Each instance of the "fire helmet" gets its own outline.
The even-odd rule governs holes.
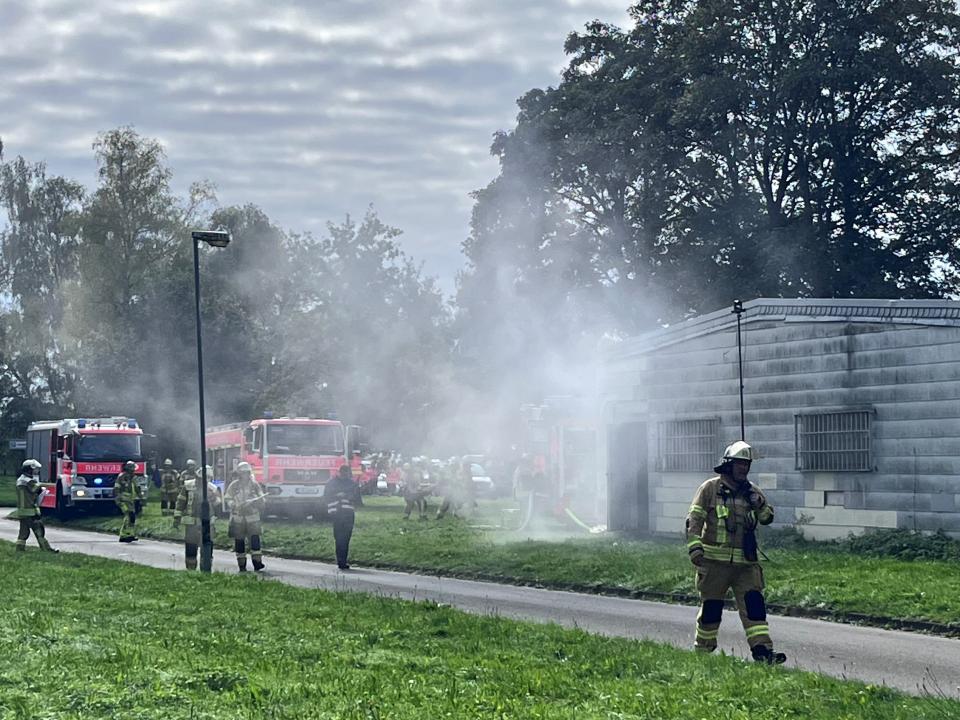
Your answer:
[[[195,468],[196,464],[195,460],[189,458],[186,462],[186,468],[191,469]]]
[[[172,466],[172,459],[168,458],[164,460],[163,464],[166,468]]]
[[[751,463],[755,458],[753,449],[750,445],[743,441],[736,441],[728,446],[724,452],[721,461],[714,469],[715,472],[722,472],[727,465],[734,460],[743,460]]]
[[[40,462],[31,458],[24,461],[21,466],[21,470],[27,471],[27,470],[31,471],[40,469],[42,466]]]
[[[250,464],[244,461],[237,464],[236,469],[239,472],[251,472],[252,468]]]
[[[137,470],[136,469],[136,464],[133,460],[129,460],[124,463],[124,470],[131,471]]]

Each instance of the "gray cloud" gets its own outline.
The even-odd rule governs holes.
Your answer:
[[[404,229],[403,246],[449,289],[462,261],[458,248],[468,232],[471,191],[485,185],[498,171],[487,151],[494,131],[512,126],[516,98],[529,89],[557,83],[565,36],[595,18],[625,24],[627,3],[616,0],[439,0],[264,3],[260,0],[220,0],[208,3],[167,0],[115,3],[104,0],[6,0],[0,4],[4,41],[0,47],[0,133],[9,154],[48,162],[49,170],[92,184],[95,172],[89,147],[97,132],[128,124],[164,142],[179,191],[198,178],[215,182],[222,204],[257,203],[283,228],[321,232],[326,221],[361,214],[371,202],[384,221]]]

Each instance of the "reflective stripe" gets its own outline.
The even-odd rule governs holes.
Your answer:
[[[752,638],[761,635],[769,635],[769,625],[755,625],[745,630],[746,638]]]
[[[729,509],[724,505],[718,505],[716,508],[717,519],[716,532],[716,539],[718,544],[724,544],[727,540],[727,531],[724,519],[729,515]]]
[[[705,557],[710,560],[714,560],[723,562],[744,563],[749,563],[744,557],[742,549],[736,548],[724,547],[715,545],[703,544]]]
[[[689,514],[695,516],[706,517],[706,513],[702,506],[692,504],[689,510]]]
[[[706,640],[714,640],[718,638],[719,629],[713,630],[705,630],[698,626],[696,630],[696,638]]]
[[[695,538],[687,542],[688,551],[697,548],[702,548],[702,542],[700,538]]]

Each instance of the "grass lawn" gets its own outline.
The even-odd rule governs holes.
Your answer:
[[[267,718],[391,718],[396,720],[434,718],[631,718],[647,720],[784,720],[946,720],[960,716],[960,703],[942,699],[906,697],[890,690],[782,668],[762,667],[724,656],[704,656],[650,643],[600,637],[558,627],[473,616],[442,606],[295,588],[249,576],[172,572],[77,555],[15,554],[11,543],[0,543],[0,574],[7,579],[0,616],[0,719],[136,718],[140,720]]]
[[[593,536],[546,522],[535,529],[536,540],[516,531],[495,528],[505,520],[513,522],[507,501],[484,502],[471,519],[403,520],[400,498],[367,498],[358,515],[351,550],[351,561],[359,565],[402,568],[440,574],[481,577],[556,586],[628,592],[639,591],[694,597],[693,574],[680,538],[673,542],[636,541],[608,535]],[[768,603],[793,608],[950,624],[960,619],[960,577],[954,562],[939,560],[903,560],[887,557],[866,557],[815,545],[798,549],[766,549],[769,560],[765,565]],[[335,558],[330,524],[311,521],[294,522],[267,519],[263,539],[268,553],[329,561]],[[152,500],[138,524],[141,535],[171,539],[182,538]],[[68,525],[116,533],[120,524],[120,516],[79,516]],[[229,548],[223,521],[215,534],[218,547]]]
[[[16,478],[11,476],[4,476],[0,475],[0,507],[16,507],[16,495],[15,486]]]

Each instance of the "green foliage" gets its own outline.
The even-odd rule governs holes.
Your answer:
[[[419,444],[431,430],[428,421],[451,390],[443,381],[449,374],[448,312],[435,283],[399,248],[400,231],[383,223],[371,209],[360,222],[331,223],[324,238],[293,234],[276,226],[254,205],[211,210],[215,198],[210,185],[195,182],[185,198],[171,190],[172,174],[160,143],[125,127],[99,134],[92,146],[98,171],[96,187],[90,191],[62,178],[47,178],[43,164],[31,165],[21,158],[0,165],[0,203],[9,226],[0,229],[0,292],[13,300],[0,306],[0,430],[16,438],[34,418],[123,414],[136,417],[151,436],[162,438],[164,454],[183,460],[196,454],[197,384],[192,229],[203,226],[230,230],[234,240],[226,250],[200,249],[207,413],[212,422],[246,420],[270,409],[279,415],[337,413],[347,421],[371,427],[385,444]]]
[[[558,87],[531,90],[520,99],[516,127],[496,137],[491,150],[500,162],[500,176],[476,193],[470,239],[463,245],[470,266],[459,282],[458,311],[479,374],[493,388],[521,357],[532,371],[515,385],[538,388],[544,366],[558,347],[577,358],[580,335],[631,334],[752,296],[871,297],[941,297],[957,290],[960,190],[954,169],[960,148],[960,17],[954,4],[931,0],[895,0],[883,3],[801,1],[793,3],[645,0],[632,6],[633,28],[622,29],[596,21],[566,40],[569,62]],[[550,328],[562,328],[569,343],[556,343]]]
[[[142,719],[233,718],[637,718],[771,720],[794,717],[815,720],[942,720],[960,713],[958,702],[903,696],[886,688],[840,681],[805,672],[759,667],[726,656],[705,657],[651,643],[601,637],[559,627],[472,616],[435,604],[403,602],[349,593],[339,594],[295,588],[251,577],[176,573],[76,555],[15,555],[9,542],[0,544],[0,574],[10,579],[0,611],[0,719],[137,717]]]

